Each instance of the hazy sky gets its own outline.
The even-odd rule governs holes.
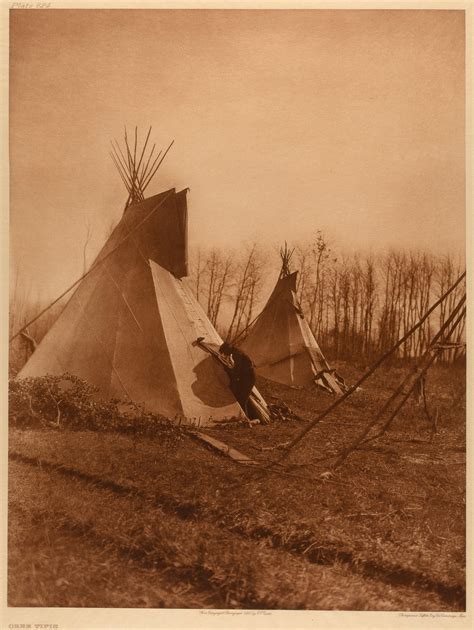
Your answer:
[[[237,245],[254,240],[270,243],[296,242],[321,229],[342,246],[379,248],[390,245],[456,251],[463,249],[465,236],[464,95],[464,15],[462,11],[317,10],[289,11],[32,10],[11,12],[10,122],[11,126],[11,240],[13,261],[24,280],[45,294],[55,294],[80,275],[87,220],[95,230],[89,256],[96,254],[112,221],[119,220],[127,194],[109,156],[109,139],[122,136],[124,125],[144,131],[152,124],[154,138],[161,147],[175,138],[175,144],[148,193],[153,194],[170,187],[189,187],[190,245]]]

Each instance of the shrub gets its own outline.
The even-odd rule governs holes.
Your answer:
[[[32,428],[51,427],[62,429],[108,431],[162,438],[168,445],[173,446],[179,441],[184,433],[184,429],[176,426],[167,417],[146,411],[143,407],[132,402],[116,399],[105,401],[96,398],[98,389],[77,377],[69,374],[58,376],[50,375],[13,380],[9,384],[9,416],[10,426],[21,428]]]

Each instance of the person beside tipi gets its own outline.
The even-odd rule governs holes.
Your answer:
[[[106,400],[111,398],[135,402],[148,411],[160,414],[178,423],[204,427],[236,419],[246,420],[244,412],[232,390],[222,361],[216,361],[212,351],[216,354],[223,342],[185,280],[188,273],[188,225],[187,188],[178,192],[173,188],[145,199],[144,191],[156,167],[144,154],[150,131],[140,156],[135,159],[125,137],[126,153],[130,158],[128,172],[119,162],[122,153],[119,146],[114,158],[127,186],[128,197],[123,215],[86,274],[69,289],[75,289],[62,311],[18,375],[19,379],[47,375],[73,374],[94,386],[96,399]],[[255,388],[251,398],[256,416],[262,423],[271,421],[267,405]],[[145,171],[140,165],[145,156]],[[25,331],[24,327],[13,338]],[[197,342],[206,339],[207,344]]]
[[[248,404],[250,395],[256,383],[256,376],[254,366],[250,357],[246,354],[226,341],[219,347],[219,352],[227,358],[231,358],[233,363],[232,367],[227,368],[230,379],[231,390],[248,418],[250,418]]]

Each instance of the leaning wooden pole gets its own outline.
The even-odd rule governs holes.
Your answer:
[[[367,442],[369,433],[377,424],[389,407],[402,392],[404,387],[411,377],[419,371],[418,375],[391,414],[384,426],[384,431],[389,427],[391,423],[410,396],[416,384],[425,374],[436,358],[436,352],[432,353],[434,344],[443,336],[447,328],[449,327],[448,337],[456,329],[465,314],[465,307],[459,316],[457,315],[464,305],[466,300],[465,294],[459,301],[455,308],[433,339],[430,345],[419,362],[402,381],[395,391],[385,403],[376,415],[352,444],[344,449],[340,452],[334,465],[335,468],[342,464],[349,455],[352,452],[360,445]],[[369,440],[371,441],[380,435],[378,434]],[[420,371],[420,366],[425,362],[425,364]],[[451,323],[456,318],[455,324]]]
[[[140,188],[141,188],[139,176],[139,171],[142,164],[142,162],[147,146],[152,129],[151,125],[145,140],[138,164],[136,168],[136,179]]]
[[[149,165],[155,149],[157,144],[154,144],[148,158],[146,165],[142,167],[142,171],[140,175],[139,182],[140,187],[143,189],[143,183],[147,177],[150,171],[151,171],[161,155],[163,150],[160,150],[152,163],[151,168]]]
[[[156,144],[155,143],[149,152],[148,148],[152,127],[150,126],[142,146],[140,148],[140,143],[138,135],[138,129],[135,125],[133,140],[129,138],[126,126],[124,129],[124,146],[123,151],[116,139],[111,143],[112,149],[111,157],[128,192],[128,197],[125,206],[125,211],[130,205],[144,201],[145,197],[144,193],[174,143],[174,139],[169,145],[164,153],[161,149],[157,156],[155,153]]]
[[[10,343],[29,327],[33,323],[37,320],[65,296],[84,279],[113,255],[138,229],[147,222],[152,215],[163,205],[172,194],[171,190],[160,202],[156,204],[146,216],[135,226],[125,236],[116,246],[101,258],[94,263],[88,270],[48,305],[44,308],[34,317],[30,320],[8,339]]]
[[[345,393],[330,405],[302,430],[289,444],[280,458],[272,464],[277,464],[287,457],[292,449],[303,439],[306,434],[310,431],[324,418],[343,402],[364,382],[370,377],[383,362],[387,359],[419,328],[420,328],[433,311],[444,301],[465,278],[467,272],[463,272],[456,281],[426,312],[421,319],[370,367]]]
[[[145,191],[149,184],[164,160],[167,154],[171,148],[174,143],[174,139],[168,147],[163,155],[161,159],[155,168],[149,175],[147,179],[143,184],[143,191]]]
[[[381,435],[388,429],[398,413],[415,388],[416,384],[422,379],[424,378],[428,370],[439,355],[439,349],[434,349],[433,353],[429,357],[427,362],[418,375],[412,384],[410,388],[394,411],[391,414],[387,421],[382,428],[381,432],[374,436],[374,439]],[[466,308],[465,306],[448,332],[448,336],[452,334],[463,320],[466,314]]]
[[[140,176],[139,174],[139,185],[142,187],[143,182],[145,177],[148,172],[148,168],[152,157],[156,147],[156,143],[154,143],[152,148],[149,154],[146,164],[142,164]],[[161,155],[161,149],[158,155],[158,156]]]

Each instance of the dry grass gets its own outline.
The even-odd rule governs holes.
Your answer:
[[[327,469],[327,461],[293,469],[292,475],[256,474],[184,438],[172,451],[153,438],[87,431],[49,430],[11,430],[10,449],[17,461],[11,462],[12,506],[24,515],[22,537],[28,542],[29,556],[36,558],[53,575],[42,591],[31,577],[24,581],[29,561],[20,562],[15,541],[18,526],[12,521],[10,598],[13,606],[40,596],[51,605],[61,605],[70,594],[70,602],[93,602],[76,605],[155,605],[174,606],[176,601],[146,589],[141,571],[154,572],[158,585],[169,581],[179,589],[191,589],[180,600],[186,608],[194,605],[244,607],[385,610],[458,610],[463,608],[465,552],[465,498],[463,374],[437,367],[428,384],[431,403],[440,407],[440,429],[432,443],[427,442],[429,431],[419,409],[409,406],[392,431],[368,449],[357,451],[342,468],[325,480],[319,475]],[[369,415],[400,378],[401,368],[391,368],[368,388],[359,393],[333,417],[316,428],[292,458],[293,463],[318,459],[348,443],[366,422]],[[54,548],[67,566],[82,552],[93,559],[95,549],[110,549],[109,588],[99,588],[91,600],[78,584],[64,593],[56,584],[63,576],[51,556]],[[292,438],[304,425],[296,421],[268,427],[221,429],[218,437],[261,459],[276,455],[261,448]],[[263,384],[266,394],[281,397],[306,420],[327,404],[328,398],[316,392],[293,390]],[[138,585],[129,598],[121,587],[121,570],[129,571]],[[103,580],[99,559],[93,569],[99,586]],[[39,517],[47,524],[42,535],[33,524]]]
[[[30,563],[47,548],[45,541],[50,542],[49,551],[55,558],[43,557],[35,579],[25,583],[18,579],[22,562],[16,549],[11,558],[10,602],[14,604],[51,606],[64,605],[64,592],[60,587],[71,582],[71,569],[64,572],[60,566],[79,568],[83,547],[108,550],[106,568],[108,583],[106,590],[87,594],[87,584],[91,584],[90,571],[75,574],[73,600],[89,606],[114,605],[122,591],[121,576],[124,566],[132,565],[132,576],[135,569],[154,571],[161,582],[169,575],[171,580],[201,591],[201,602],[207,599],[214,607],[344,609],[358,601],[360,609],[368,609],[377,604],[381,609],[402,606],[403,590],[399,593],[376,583],[369,583],[337,563],[330,568],[304,563],[282,552],[231,534],[208,522],[187,522],[157,507],[153,501],[134,496],[118,496],[113,492],[101,490],[82,481],[67,479],[15,462],[12,466],[11,496],[14,514],[28,514],[34,535],[38,538]],[[145,592],[134,605],[141,606],[143,601],[153,601],[142,579],[141,587]],[[102,576],[100,551],[92,565],[100,580]],[[66,544],[73,539],[73,554]],[[172,599],[161,596],[168,605],[172,605]],[[436,598],[431,596],[432,603],[440,605]],[[122,563],[114,564],[118,556],[122,558]],[[28,598],[27,586],[34,590]],[[114,592],[113,585],[119,586],[118,593]],[[19,583],[23,592],[17,593]],[[327,589],[321,589],[321,584],[327,585]]]

